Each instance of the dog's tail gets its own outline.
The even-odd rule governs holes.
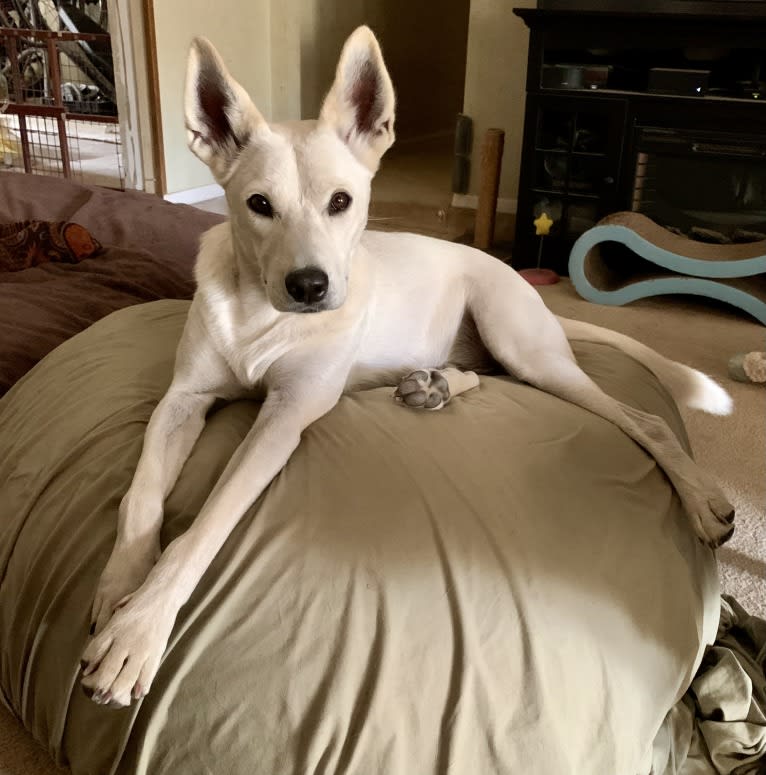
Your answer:
[[[728,415],[732,409],[732,399],[726,390],[705,374],[687,366],[664,357],[647,346],[625,335],[592,324],[558,317],[568,339],[608,344],[616,347],[637,360],[654,373],[669,391],[677,403],[717,415]]]

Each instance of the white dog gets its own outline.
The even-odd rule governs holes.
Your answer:
[[[289,459],[305,428],[333,408],[343,392],[369,386],[398,385],[395,397],[405,405],[438,410],[457,394],[479,385],[477,374],[497,364],[519,379],[612,421],[653,456],[676,488],[699,539],[715,548],[732,534],[733,509],[718,488],[691,460],[663,420],[623,404],[603,393],[577,365],[567,338],[614,344],[648,366],[680,401],[714,413],[728,413],[732,403],[724,390],[703,374],[666,359],[632,339],[588,324],[556,318],[544,305],[538,293],[503,262],[469,247],[416,235],[365,232],[372,179],[381,157],[394,141],[394,93],[376,38],[362,26],[345,43],[333,84],[317,121],[268,125],[207,40],[196,39],[189,54],[185,106],[189,145],[225,189],[231,217],[204,235],[196,269],[197,289],[179,347],[172,385],[151,416],[135,477],[120,506],[117,541],[98,585],[93,609],[94,635],[83,655],[83,685],[97,703],[125,705],[149,692],[177,614],[239,519]],[[159,554],[163,505],[203,427],[206,413],[216,398],[231,399],[258,391],[266,397],[256,421],[231,459],[190,529]]]

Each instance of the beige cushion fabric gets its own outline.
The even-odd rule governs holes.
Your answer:
[[[419,413],[394,405],[389,388],[351,394],[307,432],[287,467],[241,521],[179,618],[150,696],[135,708],[112,712],[88,702],[78,686],[78,660],[86,637],[93,588],[114,541],[117,506],[132,477],[148,417],[167,385],[188,302],[162,301],[118,311],[57,348],[0,401],[0,686],[6,702],[57,758],[79,773],[270,775],[317,773],[385,774],[484,773],[634,775],[647,765],[652,741],[666,713],[686,688],[718,621],[718,590],[713,555],[695,540],[672,490],[652,459],[612,425],[508,377],[487,378],[440,413]],[[232,451],[251,425],[259,405],[242,401],[215,409],[167,505],[164,544],[189,526]],[[575,349],[588,373],[617,398],[661,415],[683,436],[680,418],[668,394],[642,366],[612,348],[582,344]]]

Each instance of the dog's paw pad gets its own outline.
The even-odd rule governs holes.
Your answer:
[[[424,370],[420,369],[409,374],[400,382],[393,395],[396,401],[411,408],[434,410],[440,409],[449,401],[450,395],[449,384],[446,378],[436,369]]]

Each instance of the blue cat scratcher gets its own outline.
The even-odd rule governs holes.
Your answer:
[[[687,294],[713,298],[742,309],[766,326],[766,240],[742,244],[715,245],[697,242],[669,231],[639,213],[621,212],[607,217],[579,237],[570,252],[569,273],[575,288],[582,297],[593,302],[610,305],[623,305],[642,298],[670,294]],[[628,248],[634,256],[607,255],[605,243],[618,243]]]

